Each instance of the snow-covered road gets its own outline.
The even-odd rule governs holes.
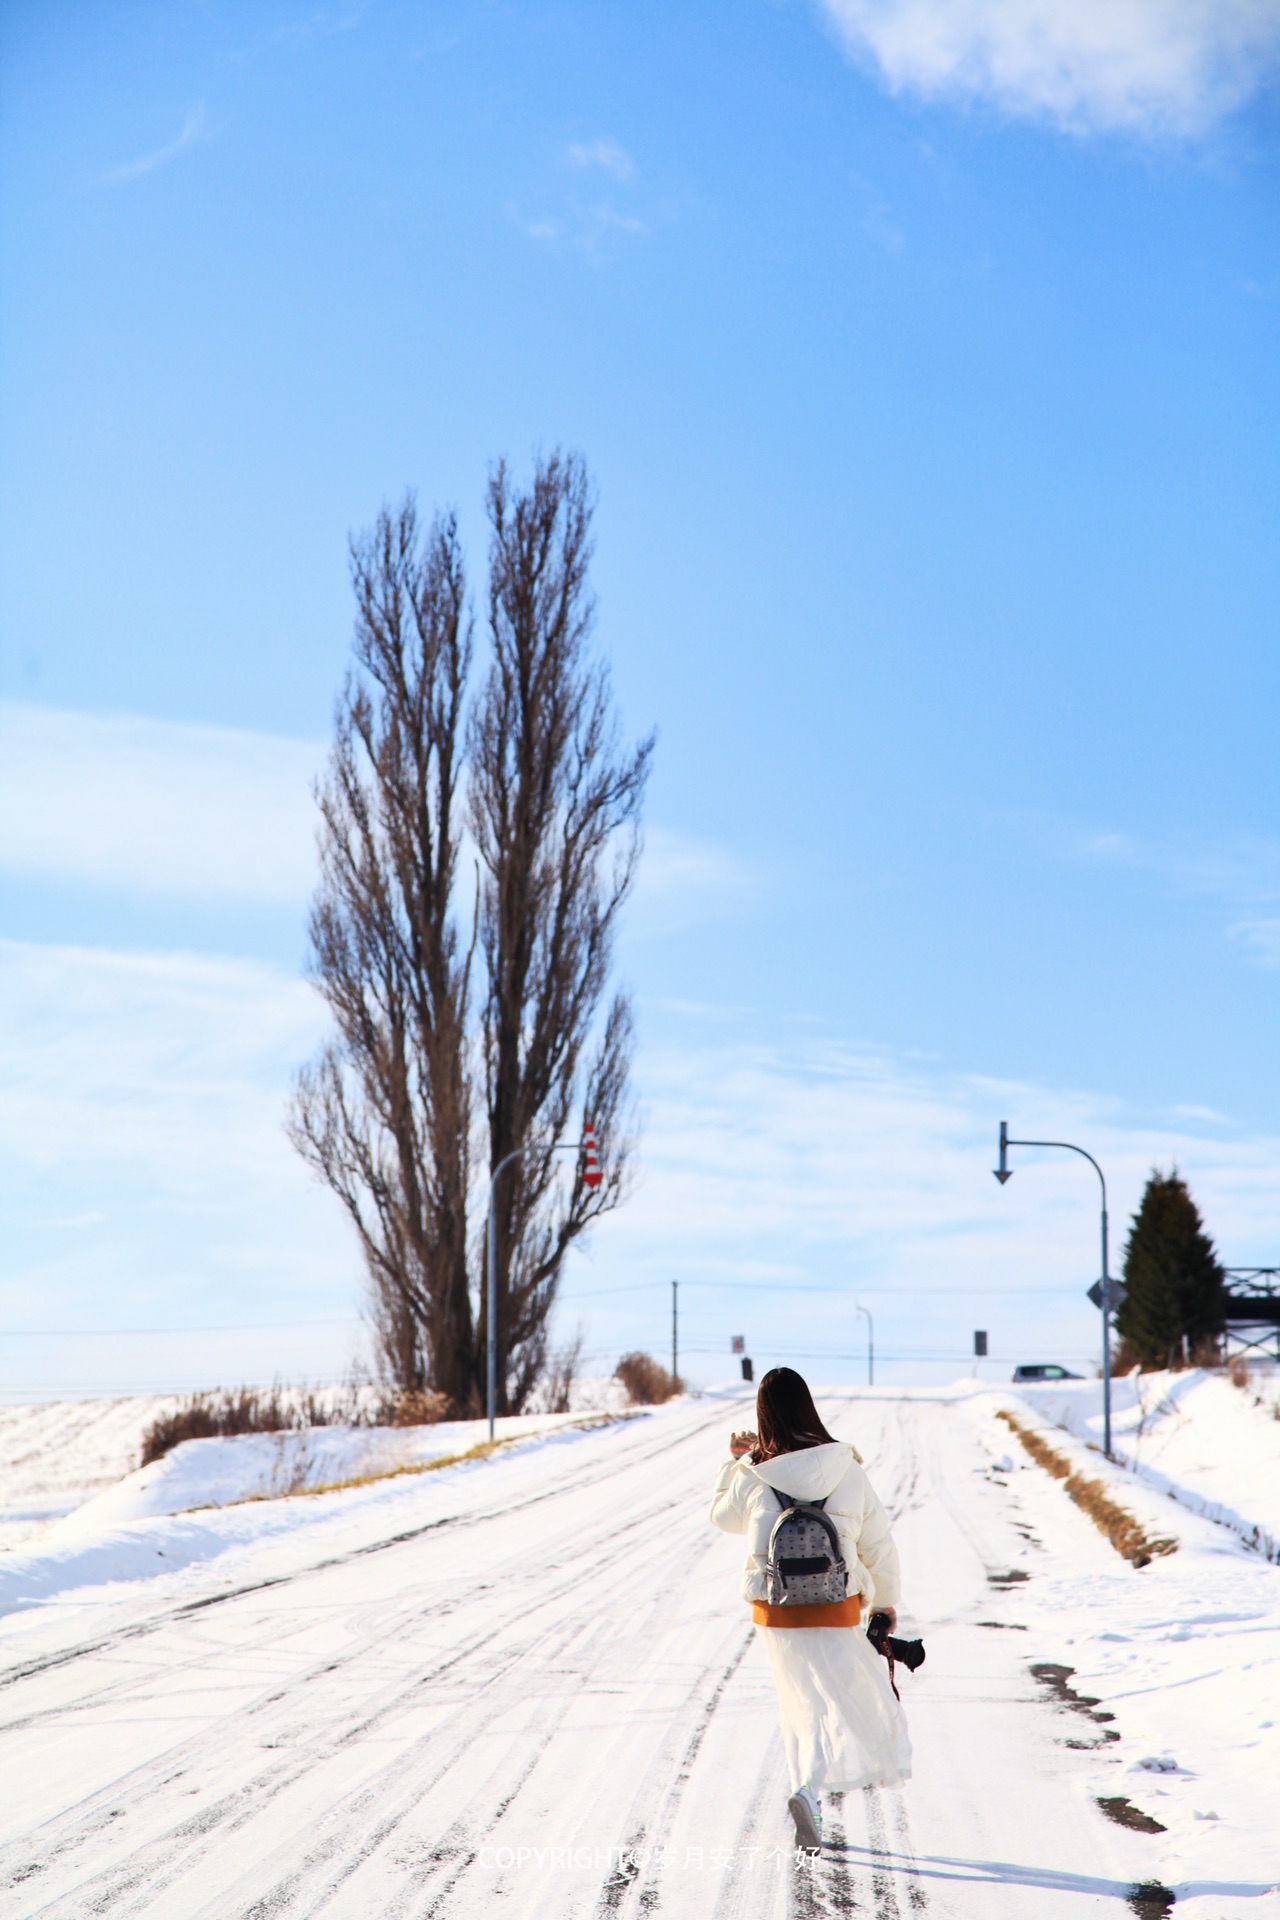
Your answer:
[[[348,1492],[234,1509],[246,1522],[218,1553],[156,1578],[74,1591],[9,1615],[0,1634],[1,1910],[6,1920],[95,1914],[225,1920],[324,1914],[336,1920],[664,1915],[736,1920],[847,1914],[992,1920],[1167,1913],[1166,1885],[1195,1920],[1280,1916],[1274,1841],[1277,1749],[1264,1708],[1279,1671],[1280,1571],[1194,1515],[1182,1520],[1184,1551],[1136,1573],[1036,1467],[1008,1460],[1009,1433],[963,1398],[887,1394],[821,1397],[831,1430],[858,1443],[896,1523],[912,1617],[929,1644],[926,1668],[903,1682],[917,1762],[908,1791],[850,1795],[827,1809],[829,1847],[815,1869],[792,1860],[771,1682],[737,1592],[741,1545],[706,1526],[707,1491],[730,1428],[749,1419],[750,1402],[708,1395],[622,1424],[532,1442],[478,1464]],[[1132,1769],[1183,1724],[1152,1701],[1203,1685],[1224,1620],[1257,1637],[1257,1671],[1243,1683],[1258,1712],[1242,1736],[1231,1683],[1207,1674],[1252,1759],[1222,1780],[1234,1804],[1201,1807],[1204,1766],[1179,1751],[1164,1774]],[[1131,1800],[1166,1831],[1129,1831],[1099,1810],[1099,1799]],[[136,1549],[189,1520],[140,1521]],[[1111,1692],[1094,1676],[1110,1660]]]

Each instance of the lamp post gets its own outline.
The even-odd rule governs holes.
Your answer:
[[[868,1383],[869,1387],[874,1385],[874,1335],[872,1315],[868,1309],[855,1302],[855,1310],[866,1318],[868,1326]]]
[[[504,1169],[529,1149],[523,1145],[512,1150],[493,1169],[490,1187],[487,1259],[487,1411],[490,1442],[495,1438],[496,1392],[496,1220],[495,1201],[498,1178]],[[586,1125],[580,1141],[555,1144],[549,1152],[576,1151],[584,1154],[583,1183],[591,1189],[598,1187],[602,1180],[593,1127]]]
[[[1072,1151],[1089,1161],[1097,1174],[1101,1185],[1101,1243],[1102,1275],[1097,1304],[1101,1307],[1104,1399],[1104,1455],[1111,1459],[1111,1395],[1110,1318],[1113,1290],[1109,1274],[1107,1191],[1105,1177],[1097,1161],[1084,1149],[1071,1143],[1050,1141],[1012,1140],[1008,1135],[1006,1122],[1001,1121],[999,1139],[999,1167],[992,1172],[1002,1187],[1012,1175],[1013,1170],[1006,1165],[1008,1147],[1049,1148]]]

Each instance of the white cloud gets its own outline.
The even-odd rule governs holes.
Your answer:
[[[1280,1247],[1280,1139],[1242,1136],[1221,1120],[1199,1129],[1192,1115],[1142,1126],[1097,1096],[924,1072],[857,1048],[808,1039],[780,1049],[733,1038],[735,1023],[690,1012],[664,1015],[665,1039],[642,1048],[636,1078],[647,1111],[637,1191],[566,1277],[565,1322],[590,1318],[589,1345],[612,1361],[629,1345],[661,1347],[673,1275],[686,1283],[682,1311],[695,1379],[726,1372],[728,1332],[746,1332],[756,1356],[862,1351],[854,1299],[871,1305],[882,1355],[943,1351],[942,1372],[963,1370],[972,1327],[990,1327],[993,1355],[1089,1362],[1098,1323],[1082,1292],[1097,1274],[1097,1190],[1090,1169],[1067,1155],[1015,1153],[1016,1178],[1002,1189],[991,1178],[999,1118],[1019,1135],[1077,1140],[1099,1156],[1109,1176],[1116,1255],[1151,1165],[1181,1166],[1227,1261],[1265,1264]],[[6,1252],[0,1314],[8,1328],[202,1326],[339,1316],[361,1298],[360,1258],[335,1203],[310,1178],[280,1128],[292,1070],[314,1050],[327,1018],[318,997],[300,981],[266,965],[185,955],[135,955],[0,942],[0,1233]],[[342,1371],[355,1313],[345,1327],[211,1344],[207,1337],[143,1348],[5,1342],[0,1389],[178,1385],[284,1374]],[[885,1377],[929,1377],[914,1360]],[[857,1366],[831,1361],[830,1378],[855,1377]]]
[[[617,241],[646,235],[648,228],[645,220],[608,198],[584,197],[591,186],[599,193],[608,193],[607,182],[584,183],[584,195],[569,191],[559,209],[528,214],[511,202],[506,211],[532,241],[555,248],[568,247],[597,262],[607,259]],[[632,187],[638,179],[638,168],[629,153],[614,139],[603,137],[591,141],[571,143],[563,152],[564,163],[576,172],[590,175],[603,174],[620,187]]]
[[[1248,948],[1255,963],[1267,969],[1280,968],[1280,920],[1267,912],[1280,898],[1280,842],[1258,836],[1228,835],[1215,842],[1189,840],[1161,842],[1114,830],[1091,830],[1032,815],[1007,815],[1000,824],[1025,833],[1049,858],[1124,870],[1148,876],[1173,897],[1200,898],[1225,903],[1229,912],[1240,917],[1224,921],[1222,936]]]
[[[207,114],[203,102],[197,102],[188,112],[181,129],[175,138],[158,149],[105,171],[101,177],[101,185],[120,185],[136,180],[165,166],[187,149],[207,136],[210,130]]]
[[[314,1051],[325,1024],[324,1007],[308,985],[260,963],[185,955],[136,955],[0,940],[0,1167],[0,1231],[7,1251],[0,1306],[7,1327],[152,1327],[303,1320],[353,1311],[359,1296],[359,1259],[338,1221],[335,1204],[317,1189],[281,1130],[292,1071]],[[103,1354],[76,1351],[69,1386],[135,1383],[134,1354],[113,1347]],[[288,1333],[252,1350],[253,1372],[317,1370],[319,1352],[313,1341],[302,1364]],[[22,1386],[21,1368],[60,1366],[60,1348],[7,1344],[0,1387]],[[350,1338],[340,1330],[331,1337],[328,1371],[340,1371]],[[198,1343],[180,1359],[187,1370],[202,1354]],[[235,1357],[224,1341],[217,1364],[229,1367]],[[32,1388],[59,1383],[27,1374]]]
[[[1029,819],[1022,823],[1047,845],[1065,857],[1147,872],[1179,892],[1234,899],[1270,897],[1280,893],[1280,843],[1257,836],[1236,835],[1212,841],[1157,842],[1119,831],[1088,831]]]
[[[567,151],[568,162],[576,168],[602,170],[624,184],[632,183],[637,177],[638,170],[632,158],[619,143],[609,138],[599,138],[591,142],[571,144]]]
[[[1256,964],[1268,970],[1280,969],[1280,918],[1257,918],[1241,922],[1232,929],[1233,934],[1250,946]]]
[[[1273,71],[1280,46],[1280,7],[1275,0],[820,0],[824,10],[853,56],[872,62],[891,88],[931,98],[982,99],[1018,116],[1050,120],[1073,131],[1118,130],[1147,135],[1186,135],[1201,131],[1256,91]]]
[[[129,717],[100,717],[23,705],[0,705],[0,869],[29,877],[47,877],[148,894],[303,902],[313,884],[315,812],[309,789],[326,751],[320,744],[227,729]]]
[[[750,909],[763,892],[762,877],[754,874],[727,847],[662,827],[647,829],[629,922],[632,931],[644,935],[664,935]]]
[[[643,219],[621,211],[607,202],[584,202],[573,199],[563,213],[526,217],[513,205],[507,210],[530,240],[557,248],[566,246],[598,263],[610,255],[613,243],[620,239],[644,236],[649,231]]]
[[[711,1021],[688,1015],[680,1039],[645,1051],[638,1066],[647,1113],[641,1185],[629,1207],[602,1227],[598,1251],[567,1288],[564,1318],[594,1312],[593,1346],[617,1324],[616,1343],[659,1340],[670,1278],[681,1278],[689,1344],[724,1356],[702,1362],[694,1378],[726,1376],[729,1331],[748,1333],[758,1363],[790,1353],[842,1354],[862,1351],[854,1300],[871,1305],[883,1354],[943,1353],[932,1375],[963,1372],[973,1328],[990,1329],[993,1355],[1088,1365],[1097,1355],[1098,1319],[1084,1295],[1099,1270],[1099,1189],[1091,1168],[1068,1153],[1016,1151],[1016,1177],[1003,1188],[992,1179],[999,1119],[1007,1118],[1016,1137],[1076,1140],[1100,1159],[1109,1181],[1114,1267],[1120,1263],[1127,1226],[1153,1165],[1180,1166],[1229,1265],[1274,1259],[1280,1240],[1280,1138],[1240,1136],[1217,1116],[1210,1133],[1186,1116],[1141,1123],[1098,1095],[926,1072],[857,1048],[810,1041],[782,1049],[731,1043]],[[931,1377],[929,1364],[913,1358],[888,1377]],[[634,1284],[633,1295],[602,1294],[592,1308],[596,1289]],[[851,1377],[832,1360],[830,1377]]]

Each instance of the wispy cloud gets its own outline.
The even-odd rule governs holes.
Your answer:
[[[1010,813],[999,817],[999,825],[1027,835],[1049,858],[1127,869],[1152,875],[1173,891],[1221,898],[1241,903],[1280,900],[1280,841],[1258,834],[1224,834],[1216,838],[1186,834],[1165,839],[1116,828],[1087,826],[1046,815]]]
[[[956,1372],[975,1325],[991,1328],[994,1353],[1089,1362],[1099,1325],[1083,1291],[1096,1276],[1097,1193],[1088,1169],[1068,1155],[1019,1152],[1016,1178],[1003,1189],[990,1178],[1000,1117],[1019,1135],[1082,1140],[1107,1168],[1117,1239],[1153,1165],[1182,1167],[1224,1257],[1240,1265],[1272,1256],[1279,1226],[1280,1141],[1190,1113],[1142,1122],[1090,1093],[948,1075],[817,1035],[779,1047],[697,1010],[664,1015],[661,1039],[643,1044],[636,1074],[646,1113],[637,1192],[566,1275],[566,1314],[592,1317],[591,1344],[616,1354],[662,1336],[672,1275],[682,1278],[682,1339],[724,1358],[694,1358],[694,1378],[728,1371],[728,1333],[744,1331],[758,1361],[814,1350],[833,1359],[828,1377],[850,1377],[838,1356],[863,1350],[854,1299],[871,1301],[881,1353],[942,1352],[941,1371]],[[7,1255],[0,1300],[7,1326],[136,1326],[311,1318],[359,1299],[359,1254],[330,1196],[312,1183],[279,1127],[292,1069],[311,1054],[327,1021],[320,999],[296,977],[261,964],[188,955],[129,954],[0,941],[0,1165],[0,1229]],[[296,1336],[277,1335],[275,1345],[218,1355],[218,1367],[337,1371],[346,1352],[300,1356]],[[148,1375],[80,1376],[78,1384],[180,1383],[151,1356]],[[53,1359],[9,1344],[1,1386],[20,1385],[15,1368]],[[95,1366],[123,1365],[115,1346]],[[913,1361],[895,1377],[929,1375]]]
[[[100,185],[119,185],[134,181],[166,166],[188,149],[209,136],[211,129],[204,103],[196,102],[189,110],[180,132],[175,138],[161,147],[130,161],[106,170],[100,177]]]
[[[855,175],[853,184],[863,203],[862,230],[875,245],[888,254],[900,254],[906,243],[905,232],[894,218],[884,197],[874,184]]]
[[[361,25],[368,9],[362,4],[343,8],[323,6],[281,23],[271,31],[270,38],[278,44],[293,45],[305,45],[313,41],[352,31]]]
[[[1147,137],[1184,137],[1202,132],[1260,88],[1274,74],[1280,50],[1280,11],[1273,0],[819,0],[823,10],[852,56],[873,66],[891,89],[933,99],[984,100],[1015,116],[1045,120],[1076,132],[1121,131]]]
[[[0,941],[0,1156],[9,1176],[0,1186],[0,1227],[7,1253],[0,1302],[7,1327],[147,1327],[306,1320],[356,1309],[361,1289],[358,1251],[342,1232],[335,1204],[312,1181],[282,1132],[281,1118],[292,1071],[315,1047],[326,1020],[319,999],[304,982],[257,963],[184,954],[135,954]],[[339,1328],[185,1343],[28,1341],[8,1345],[0,1380],[3,1389],[101,1390],[342,1371],[354,1332]]]
[[[42,877],[155,896],[251,899],[293,903],[304,900],[313,882],[315,813],[309,787],[325,756],[322,744],[255,733],[124,716],[95,716],[33,706],[0,703],[0,870],[30,878]]]
[[[1000,824],[1024,833],[1048,860],[1125,870],[1145,877],[1170,897],[1197,898],[1219,903],[1222,914],[1222,937],[1242,945],[1257,966],[1280,969],[1280,920],[1273,912],[1280,899],[1280,842],[1258,835],[1229,835],[1215,841],[1186,837],[1164,841],[1122,830],[1089,828],[1042,816],[1009,814]]]
[[[1232,929],[1233,935],[1247,945],[1256,964],[1267,970],[1280,969],[1280,918],[1255,918],[1242,921]]]
[[[579,175],[606,175],[608,180],[595,183],[596,193],[556,190],[561,204],[529,216],[512,204],[507,211],[532,241],[554,248],[568,248],[595,260],[607,259],[617,241],[643,236],[648,230],[646,221],[626,204],[626,192],[614,197],[608,185],[624,190],[634,187],[639,177],[638,167],[626,149],[613,138],[602,137],[589,141],[571,143],[561,154],[561,163]]]
[[[603,260],[611,253],[611,242],[644,236],[648,230],[644,220],[605,201],[584,201],[573,198],[561,212],[528,217],[513,206],[509,209],[512,217],[532,241],[553,247],[567,247],[591,259]]]
[[[637,1314],[648,1282],[651,1326],[671,1276],[678,1274],[690,1345],[711,1343],[727,1373],[729,1330],[747,1333],[759,1365],[806,1350],[833,1356],[861,1351],[865,1337],[852,1304],[859,1295],[873,1305],[878,1351],[953,1355],[937,1363],[943,1374],[964,1368],[974,1326],[991,1329],[994,1353],[1091,1363],[1097,1354],[1098,1320],[1084,1293],[1097,1274],[1098,1192],[1088,1168],[1070,1155],[1025,1151],[1014,1157],[1018,1176],[1005,1188],[993,1181],[998,1121],[1007,1117],[1016,1136],[1083,1141],[1105,1166],[1118,1239],[1153,1166],[1178,1165],[1186,1174],[1224,1258],[1240,1263],[1263,1258],[1280,1230],[1275,1182],[1280,1173],[1280,1137],[1244,1137],[1218,1114],[1129,1115],[1114,1101],[1082,1091],[950,1075],[820,1037],[783,1047],[754,1044],[691,1012],[641,1055],[638,1072],[647,1108],[642,1180],[634,1200],[602,1229],[592,1272],[574,1276],[565,1304],[570,1319],[591,1304],[592,1287],[635,1285]],[[932,1377],[914,1360],[894,1377]],[[642,1333],[619,1325],[618,1341]]]
[[[753,871],[728,847],[664,827],[648,828],[630,918],[631,930],[643,936],[666,935],[697,925],[750,911],[767,894],[764,876]]]
[[[623,184],[629,184],[636,180],[638,171],[633,159],[620,143],[610,138],[599,138],[589,142],[571,144],[566,151],[569,164],[578,169],[595,169],[604,171]]]

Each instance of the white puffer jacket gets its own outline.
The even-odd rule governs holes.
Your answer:
[[[741,1591],[748,1602],[766,1600],[766,1567],[770,1534],[781,1509],[773,1488],[810,1502],[825,1497],[824,1511],[835,1523],[849,1574],[849,1595],[857,1594],[874,1608],[898,1608],[900,1595],[899,1563],[887,1516],[853,1448],[839,1441],[779,1456],[758,1466],[731,1457],[719,1470],[710,1512],[711,1521],[725,1532],[746,1534],[748,1546]]]

